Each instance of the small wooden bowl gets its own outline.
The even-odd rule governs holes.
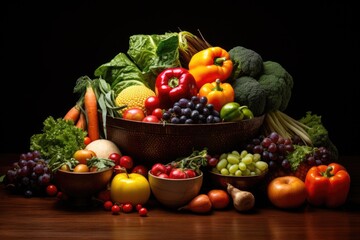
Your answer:
[[[224,175],[210,171],[209,172],[210,178],[213,184],[213,186],[219,187],[225,189],[227,188],[227,183],[229,183],[235,187],[241,190],[252,190],[256,187],[263,181],[265,180],[265,176],[267,175],[268,171],[265,172],[260,175],[248,176],[234,176]]]
[[[152,193],[157,200],[164,206],[170,208],[177,208],[181,207],[185,205],[196,196],[197,196],[201,189],[203,181],[203,173],[200,175],[193,178],[180,179],[176,179],[162,178],[152,175],[149,170],[148,177]]]
[[[111,179],[113,175],[113,167],[101,171],[93,172],[73,172],[58,170],[54,173],[56,183],[57,183],[60,189],[66,196],[71,204],[78,205],[87,205],[91,204],[92,197],[102,190],[106,189],[107,186]]]

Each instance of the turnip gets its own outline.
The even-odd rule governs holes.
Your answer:
[[[254,207],[255,203],[255,198],[253,194],[251,192],[247,191],[241,190],[235,187],[229,183],[227,183],[227,191],[231,196],[233,200],[233,204],[236,210],[241,212],[250,210]]]

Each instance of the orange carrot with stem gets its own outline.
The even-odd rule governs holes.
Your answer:
[[[86,121],[86,117],[84,113],[82,112],[81,112],[79,117],[78,121],[77,121],[75,126],[85,131],[86,129],[87,122]]]
[[[99,125],[98,113],[97,98],[91,83],[90,83],[88,84],[87,84],[85,93],[84,98],[84,105],[87,117],[87,130],[89,138],[93,141],[98,139],[100,138]]]
[[[63,119],[66,120],[71,120],[75,123],[74,124],[79,120],[81,112],[81,107],[83,103],[83,101],[81,97],[76,103],[74,106],[72,106],[64,116]]]

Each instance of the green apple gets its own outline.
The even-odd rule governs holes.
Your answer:
[[[146,177],[138,173],[119,173],[114,176],[112,180],[110,189],[111,193],[111,200],[115,203],[123,204],[130,203],[134,206],[137,204],[142,204],[142,205],[146,204],[149,199],[151,192],[150,185]]]

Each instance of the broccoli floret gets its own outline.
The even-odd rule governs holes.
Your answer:
[[[234,89],[235,97],[234,95],[235,102],[237,102],[241,105],[246,105],[252,112],[254,116],[259,116],[263,114],[265,108],[266,102],[266,97],[265,92],[257,80],[248,76],[244,76],[239,78],[235,79],[232,85]]]
[[[278,63],[273,61],[267,61],[263,63],[263,72],[258,79],[258,81],[264,90],[266,97],[266,102],[265,113],[277,110],[284,111],[287,107],[290,100],[293,86],[293,79],[291,75]]]
[[[263,61],[260,55],[254,51],[241,46],[236,46],[228,51],[229,54],[234,66],[233,65],[233,70],[232,75],[230,79],[230,82],[242,76],[249,76],[255,78],[256,78],[262,73],[263,69]]]

